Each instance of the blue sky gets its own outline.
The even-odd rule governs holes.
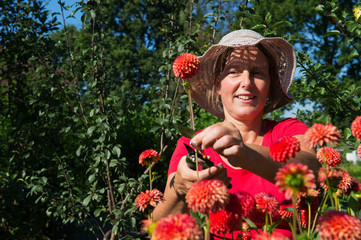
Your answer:
[[[65,18],[70,15],[71,15],[71,12],[75,10],[78,7],[74,5],[77,1],[78,0],[62,0],[62,2],[65,2],[65,6],[69,6],[69,10],[64,9],[64,13],[66,24],[67,25],[74,25],[78,28],[81,28],[82,24],[80,19],[82,14],[79,10],[72,18]],[[61,13],[61,9],[58,0],[44,0],[44,4],[46,8],[50,11],[50,15],[52,13],[58,12],[59,14]],[[62,25],[63,23],[61,15],[57,15],[57,19]]]

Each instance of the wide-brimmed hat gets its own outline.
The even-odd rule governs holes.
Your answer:
[[[293,79],[296,67],[296,58],[293,46],[281,37],[264,37],[256,32],[251,30],[236,30],[225,35],[218,44],[213,45],[199,58],[201,65],[199,74],[189,80],[192,86],[191,91],[192,97],[200,106],[213,115],[219,118],[224,118],[223,108],[220,103],[218,94],[215,94],[215,90],[220,72],[220,60],[228,56],[230,51],[237,47],[248,46],[262,45],[270,55],[276,67],[276,74],[278,74],[279,86],[275,91],[279,91],[272,100],[269,100],[264,109],[264,113],[270,112],[285,105],[293,100],[288,91]]]

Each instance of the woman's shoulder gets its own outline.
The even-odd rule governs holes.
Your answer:
[[[266,120],[266,132],[264,136],[264,143],[273,142],[284,136],[288,136],[303,135],[307,131],[308,127],[306,124],[296,118],[287,118],[280,121],[268,120]]]

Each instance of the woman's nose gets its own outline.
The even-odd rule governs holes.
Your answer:
[[[246,89],[250,87],[251,85],[251,76],[249,71],[248,70],[244,70],[242,73],[241,78],[241,82],[240,84],[242,88],[246,88]]]

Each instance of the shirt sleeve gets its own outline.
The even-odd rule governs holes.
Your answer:
[[[284,120],[275,125],[275,126],[272,131],[272,140],[275,141],[284,136],[288,136],[303,135],[307,131],[308,127],[306,124],[295,118],[288,118]]]

